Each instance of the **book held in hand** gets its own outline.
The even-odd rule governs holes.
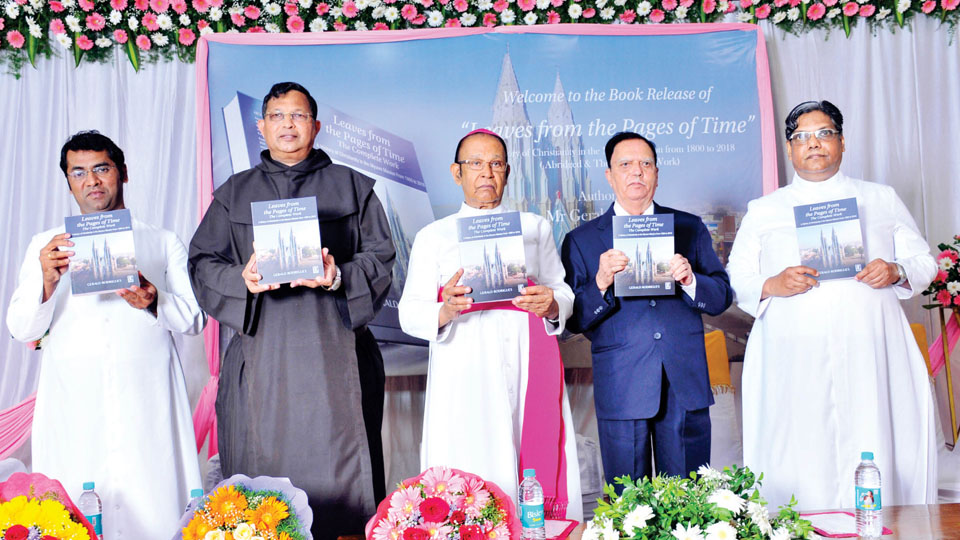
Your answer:
[[[819,270],[819,280],[827,280],[853,277],[865,267],[865,255],[856,197],[807,205],[799,205],[794,207],[798,243],[799,247],[800,264]]]
[[[115,291],[140,284],[136,262],[135,242],[132,227],[130,211],[125,209],[65,217],[65,232],[70,233],[75,254],[70,260],[71,291],[74,295],[95,294]]]
[[[519,295],[521,290],[527,285],[523,239],[519,212],[464,217],[458,219],[458,232],[461,267],[464,271],[460,285],[472,287],[472,292],[468,295],[477,303],[511,299]]]
[[[647,215],[613,216],[613,248],[622,251],[630,260],[626,268],[614,275],[614,292],[617,297],[665,295],[675,294],[675,283],[670,270],[670,261],[674,255],[674,216],[670,214]]]
[[[302,278],[313,279],[324,274],[321,241],[316,196],[301,198],[251,202],[251,206],[257,259],[257,271],[261,276],[260,284],[266,285],[287,283]]]

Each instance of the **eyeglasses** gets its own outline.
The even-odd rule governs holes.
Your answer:
[[[465,160],[457,161],[456,164],[465,165],[470,169],[476,171],[483,170],[488,163],[492,171],[501,172],[505,170],[507,166],[507,162],[500,160],[493,160],[489,161],[477,160]]]
[[[266,120],[273,123],[278,123],[284,120],[285,117],[289,115],[292,121],[299,124],[308,122],[312,117],[312,115],[308,113],[294,112],[295,113],[272,112],[265,115]]]
[[[799,131],[793,133],[789,139],[791,143],[795,144],[806,143],[812,136],[821,141],[832,141],[841,133],[835,129],[825,128],[811,132]]]
[[[116,169],[115,165],[102,164],[95,166],[88,170],[86,169],[78,169],[72,170],[66,175],[72,180],[82,181],[87,178],[88,172],[96,175],[99,179],[109,174],[111,170]]]
[[[623,160],[615,164],[618,169],[625,171],[629,170],[635,163],[639,163],[640,167],[645,170],[653,169],[656,166],[653,160]]]

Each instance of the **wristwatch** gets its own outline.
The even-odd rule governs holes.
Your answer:
[[[904,269],[900,263],[895,263],[899,279],[894,285],[900,286],[907,281],[907,276]]]
[[[339,266],[335,266],[336,274],[331,285],[328,287],[320,285],[324,290],[331,291],[335,291],[339,289],[342,283],[341,278],[341,271]]]

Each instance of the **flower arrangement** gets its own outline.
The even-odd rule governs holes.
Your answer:
[[[787,32],[797,34],[817,28],[842,28],[848,38],[853,27],[859,24],[867,25],[874,29],[885,26],[902,28],[914,16],[936,17],[953,31],[960,17],[958,10],[960,0],[739,0],[738,21],[755,23],[767,21]]]
[[[937,247],[942,251],[936,256],[937,268],[937,274],[934,280],[922,294],[926,296],[931,296],[936,302],[922,306],[929,309],[940,307],[948,309],[960,310],[960,235],[955,235],[952,244],[940,243]]]
[[[41,474],[16,473],[0,486],[0,538],[5,540],[89,540],[94,537],[93,529],[73,503],[60,483]]]
[[[737,539],[766,540],[788,540],[794,538],[805,538],[813,530],[810,522],[801,519],[794,509],[795,499],[780,509],[778,514],[772,517],[758,491],[762,476],[758,478],[746,467],[727,467],[721,472],[704,465],[688,478],[659,476],[635,482],[626,475],[615,480],[623,486],[622,495],[617,495],[613,485],[604,487],[611,502],[601,502],[583,534],[583,540],[617,540],[622,537],[646,540],[731,540]]]
[[[376,514],[366,525],[366,540],[497,540],[520,539],[520,526],[511,499],[492,482],[486,482],[478,476],[455,469],[435,467],[426,470],[418,476],[400,483],[396,491],[381,503]]]
[[[174,539],[196,540],[313,540],[309,531],[312,520],[312,512],[307,504],[306,494],[292,485],[288,480],[266,477],[249,478],[242,475],[236,475],[219,484],[192,509],[187,511],[181,520],[180,533]]]

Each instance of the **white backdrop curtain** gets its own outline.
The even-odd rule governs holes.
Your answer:
[[[37,68],[25,67],[19,80],[7,75],[0,76],[0,125],[7,126],[0,141],[0,216],[7,238],[0,254],[0,310],[5,315],[23,253],[31,235],[61,223],[63,216],[77,211],[58,166],[59,148],[70,133],[95,128],[113,138],[125,150],[130,178],[124,198],[136,217],[172,230],[187,244],[197,222],[194,66],[176,62],[147,65],[137,74],[122,55],[109,63],[74,68],[70,58],[40,59]],[[918,17],[909,29],[871,33],[865,28],[855,28],[851,37],[817,31],[794,37],[765,25],[778,133],[782,133],[782,119],[794,104],[810,99],[830,99],[844,112],[846,145],[843,169],[848,174],[893,186],[911,211],[932,247],[960,232],[960,154],[957,150],[960,128],[960,44],[931,18]],[[24,345],[8,339],[0,341],[0,409],[16,404],[35,390],[40,353],[28,352]],[[396,389],[412,392],[409,396],[388,398],[385,431],[402,421],[422,414],[422,385],[405,379]],[[207,375],[200,341],[193,339],[183,345],[182,356],[191,398],[195,400]],[[915,300],[906,305],[910,320],[927,324],[932,341],[940,328]],[[779,167],[782,184],[793,175],[779,137]],[[397,455],[394,459],[403,470],[417,462],[414,457]],[[633,62],[642,70],[642,59],[622,59],[611,53],[610,62]],[[420,440],[417,432],[412,439],[392,439],[406,447]],[[954,363],[960,366],[960,354],[954,354]]]

